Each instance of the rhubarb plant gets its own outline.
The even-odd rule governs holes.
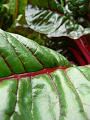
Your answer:
[[[79,63],[80,65],[89,64],[90,62],[90,52],[88,48],[90,48],[90,45],[88,41],[90,41],[90,39],[88,40],[85,35],[90,34],[90,0],[43,0],[45,1],[39,0],[31,0],[29,4],[26,9],[26,20],[30,28],[36,31],[44,34],[48,36],[49,37],[60,37],[65,36],[70,38],[74,40],[76,47],[80,50],[76,50],[76,49],[72,47],[68,48],[75,57],[75,59],[79,59]],[[77,52],[80,51],[80,54]]]
[[[35,42],[19,35],[6,32],[0,30],[0,120],[76,120],[89,120],[90,118],[90,65],[82,66],[76,66],[71,64],[65,57],[58,53],[48,48],[41,46]]]

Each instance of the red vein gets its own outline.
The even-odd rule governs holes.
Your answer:
[[[41,74],[50,73],[58,69],[63,69],[64,70],[68,68],[63,66],[57,66],[59,67],[47,68],[43,69],[39,71],[33,72],[24,73],[20,74],[13,74],[7,77],[2,77],[1,76],[0,81],[10,79],[15,78],[19,80],[21,78],[25,77],[29,77]]]

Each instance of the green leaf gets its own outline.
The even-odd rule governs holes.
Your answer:
[[[0,19],[1,17],[0,22],[0,28],[4,29],[2,30],[7,30],[7,31],[15,26],[16,22],[20,20],[19,19],[23,16],[25,16],[25,8],[27,4],[27,0],[22,0],[24,1],[20,0],[10,0],[6,1],[2,1],[4,2],[0,1]]]
[[[0,30],[0,84],[0,120],[54,120],[89,120],[90,118],[90,65],[80,67],[74,66],[73,66],[68,62],[66,58],[54,51],[48,48],[39,45],[35,42],[19,35],[14,34],[6,32]],[[62,66],[64,67],[59,67]]]
[[[16,8],[16,2],[18,1],[14,0],[9,0],[8,4],[7,5],[9,10],[8,10],[11,15],[15,14],[16,10],[15,12]],[[16,12],[16,14],[17,14],[17,13]]]
[[[50,0],[50,1],[49,0],[44,0],[43,2],[42,0],[32,0],[32,1],[30,1],[30,4],[32,4],[33,6],[36,7],[36,6],[39,7],[40,9],[49,9],[49,10],[52,9],[57,11],[59,11],[60,9],[62,10],[61,7],[62,7],[65,1],[65,0],[62,0],[63,2],[61,2],[61,4],[57,4],[60,3],[57,0]],[[62,12],[63,12],[63,11]]]
[[[25,12],[25,8],[27,4],[27,0],[23,0],[22,2],[22,0],[18,0],[18,14],[24,14]]]
[[[0,31],[0,42],[1,40],[0,49],[0,56],[1,54],[0,63],[1,64],[0,66],[2,66],[2,71],[0,68],[0,74],[1,76],[5,76],[6,73],[7,75],[7,76],[12,73],[16,73],[31,72],[35,71],[40,70],[47,67],[52,67],[61,65],[62,66],[70,66],[70,64],[66,58],[54,51],[48,48],[41,46],[35,42],[19,35],[13,34],[8,33],[1,30]],[[1,65],[4,64],[4,66]]]
[[[48,35],[50,37],[57,37],[66,36],[75,39],[77,39],[82,36],[90,33],[90,24],[89,19],[85,16],[88,14],[90,14],[89,6],[90,2],[89,0],[82,0],[84,1],[76,0],[69,0],[66,4],[64,0],[63,6],[61,3],[57,2],[52,2],[55,0],[52,0],[50,3],[49,1],[47,2],[43,1],[43,3],[48,3],[46,8],[44,5],[37,2],[34,2],[34,0],[32,0],[32,2],[27,6],[26,11],[26,20],[30,28],[38,32]],[[55,5],[57,7],[52,7]]]

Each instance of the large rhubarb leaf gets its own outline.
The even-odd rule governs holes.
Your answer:
[[[34,42],[26,38],[19,35],[8,33],[1,30],[0,31],[0,120],[76,120],[89,120],[90,118],[90,102],[89,104],[90,98],[90,65],[81,67],[73,66],[61,55],[54,51],[45,47],[41,46]]]
[[[45,1],[39,0],[31,0],[30,5],[27,6],[26,11],[26,18],[27,22],[30,27],[31,28],[41,33],[43,33],[51,37],[55,37],[66,36],[71,38],[76,39],[86,34],[90,33],[90,22],[88,18],[88,14],[90,14],[90,1],[88,0],[66,0],[68,1],[62,0],[43,0]]]

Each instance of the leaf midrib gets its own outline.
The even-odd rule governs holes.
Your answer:
[[[49,68],[45,68],[39,71],[33,72],[26,72],[17,74],[15,73],[9,76],[1,77],[0,76],[0,81],[5,80],[12,79],[13,78],[17,78],[15,79],[20,80],[20,78],[27,77],[35,76],[41,74],[50,73],[58,69],[60,69],[64,70],[68,68],[64,66],[56,66],[58,67]]]

